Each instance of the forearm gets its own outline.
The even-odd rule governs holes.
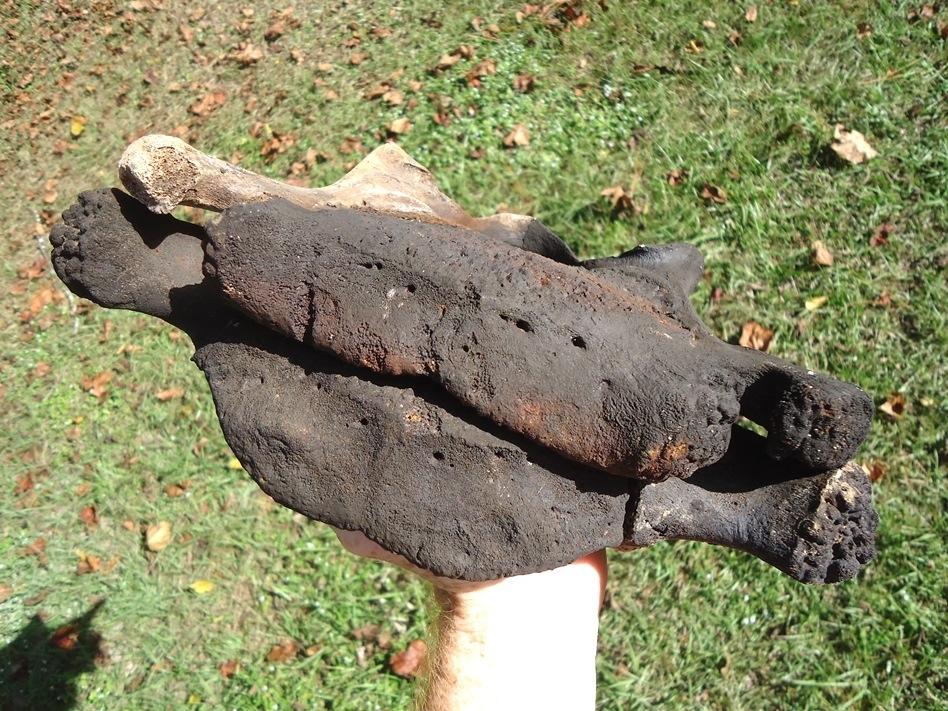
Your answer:
[[[437,598],[441,607],[436,648],[430,661],[430,677],[423,711],[521,710],[531,708],[580,710],[594,708],[596,680],[595,663],[599,613],[605,581],[605,555],[602,551],[562,568],[532,575],[513,577],[478,589],[448,592],[438,589]]]

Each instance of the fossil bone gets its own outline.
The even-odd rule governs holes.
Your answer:
[[[371,539],[440,575],[478,580],[553,568],[603,546],[638,547],[669,539],[694,539],[747,550],[800,581],[818,583],[849,579],[874,555],[873,535],[877,522],[865,473],[852,464],[816,475],[790,462],[775,463],[763,454],[763,440],[747,431],[735,430],[730,450],[720,461],[688,478],[648,484],[572,464],[460,407],[424,382],[381,377],[348,366],[258,326],[231,309],[221,297],[216,283],[202,274],[202,230],[167,216],[156,218],[122,192],[105,190],[84,193],[51,234],[55,270],[74,292],[109,308],[126,308],[156,316],[187,330],[198,348],[194,359],[209,380],[225,436],[259,485],[283,505],[338,527],[362,531]],[[639,256],[661,273],[672,259],[655,259]]]

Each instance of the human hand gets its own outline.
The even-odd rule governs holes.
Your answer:
[[[594,552],[566,566],[547,571],[484,582],[468,582],[435,576],[371,541],[361,533],[334,529],[342,545],[354,554],[399,565],[433,584],[440,610],[437,625],[437,642],[428,660],[428,686],[423,711],[464,711],[487,708],[498,711],[533,708],[581,710],[595,707],[595,661],[599,614],[605,590],[607,571],[605,551]]]

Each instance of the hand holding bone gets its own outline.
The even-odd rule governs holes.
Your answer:
[[[128,148],[119,173],[137,201],[116,190],[85,193],[52,234],[56,270],[71,289],[107,307],[132,308],[184,327],[196,344],[195,361],[208,377],[225,435],[257,483],[284,505],[368,538],[439,575],[476,581],[552,568],[604,547],[636,547],[667,539],[691,538],[748,550],[801,581],[830,582],[851,577],[872,557],[875,520],[866,476],[848,460],[866,435],[872,404],[859,388],[719,341],[701,323],[687,299],[703,269],[698,252],[686,245],[640,248],[620,257],[581,263],[554,234],[527,216],[474,219],[438,191],[430,174],[393,145],[381,147],[335,185],[315,190],[292,188],[210,158],[173,139],[149,137]],[[141,204],[166,213],[178,201],[224,211],[204,229],[148,213]],[[741,413],[768,429],[767,440],[732,426]]]

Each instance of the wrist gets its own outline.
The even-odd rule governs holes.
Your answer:
[[[475,587],[447,590],[439,588],[436,594],[441,609],[436,650],[431,663],[427,711],[460,711],[464,709],[489,708],[498,710],[532,708],[559,709],[593,709],[595,701],[595,658],[598,630],[598,616],[605,584],[605,554],[599,551],[568,566],[541,573],[510,578]]]

